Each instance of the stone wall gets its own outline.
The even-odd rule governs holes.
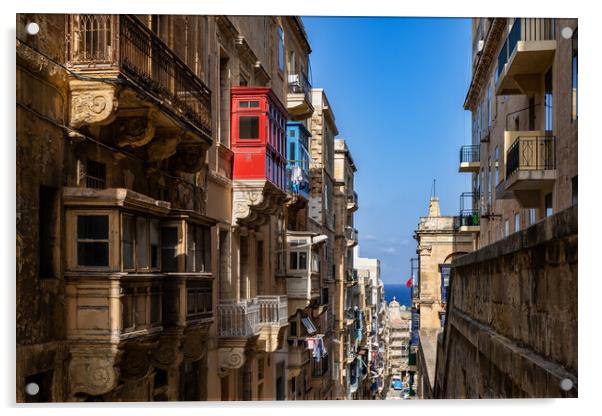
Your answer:
[[[447,318],[444,334],[442,353],[437,360],[436,398],[564,397],[577,397],[577,207],[574,206],[485,248],[461,257],[453,262]],[[572,380],[573,386],[569,391],[562,390],[559,383],[564,379]]]

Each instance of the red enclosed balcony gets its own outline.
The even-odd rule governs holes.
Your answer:
[[[286,197],[286,132],[287,114],[286,109],[270,88],[260,87],[232,87],[231,92],[231,140],[234,156],[233,165],[234,211],[233,220],[241,225],[263,220],[279,206],[283,204]]]

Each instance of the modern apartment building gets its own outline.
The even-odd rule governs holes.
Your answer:
[[[335,263],[334,117],[323,90],[311,89],[308,77],[310,47],[300,18],[292,16],[53,15],[17,15],[17,402],[38,401],[271,400],[345,398],[345,391],[337,396],[332,379],[344,384],[343,371],[335,358],[343,344],[335,327],[344,300],[334,278],[344,276]],[[41,389],[37,395],[25,395],[24,386],[34,382]],[[39,33],[31,36],[24,29],[27,22],[39,23]]]

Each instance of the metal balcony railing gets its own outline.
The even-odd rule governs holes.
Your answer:
[[[303,93],[308,101],[311,101],[310,92],[311,94],[311,85],[307,77],[304,73],[299,73],[297,74],[289,74],[288,79],[289,91],[292,93]]]
[[[506,178],[510,177],[515,172],[521,170],[551,170],[555,169],[555,136],[532,136],[530,137],[518,137],[508,150],[506,160]]]
[[[497,73],[498,79],[501,74],[506,64],[512,55],[519,41],[530,41],[555,40],[555,19],[545,18],[516,18],[508,35],[498,56],[498,66]]]
[[[152,281],[140,281],[134,280],[121,282],[121,335],[133,335],[137,332],[144,331],[161,326],[162,308],[162,285],[160,279],[155,279]]]
[[[460,153],[460,163],[471,163],[480,161],[480,145],[465,145],[461,146]]]
[[[470,226],[479,226],[480,222],[480,215],[478,210],[465,209],[461,211],[459,216],[454,216],[454,228],[457,229],[461,227]]]
[[[276,325],[283,326],[287,324],[288,320],[288,312],[287,297],[282,295],[270,296],[262,295],[257,297],[257,299],[259,310],[259,325]]]
[[[249,337],[255,335],[259,332],[259,306],[257,298],[237,302],[233,300],[221,300],[218,306],[218,329],[220,337]]]
[[[211,135],[211,91],[192,71],[163,41],[135,16],[125,15],[76,14],[67,17],[67,40],[66,57],[67,65],[75,72],[113,72],[118,71],[133,82],[154,95],[170,106],[190,123],[208,135]]]

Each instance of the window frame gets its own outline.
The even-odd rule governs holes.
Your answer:
[[[119,210],[113,209],[68,209],[66,212],[66,235],[72,237],[66,239],[67,263],[67,269],[81,271],[101,271],[120,270],[120,215]],[[105,266],[91,266],[78,264],[78,239],[77,235],[78,229],[78,216],[108,216],[108,264]]]

